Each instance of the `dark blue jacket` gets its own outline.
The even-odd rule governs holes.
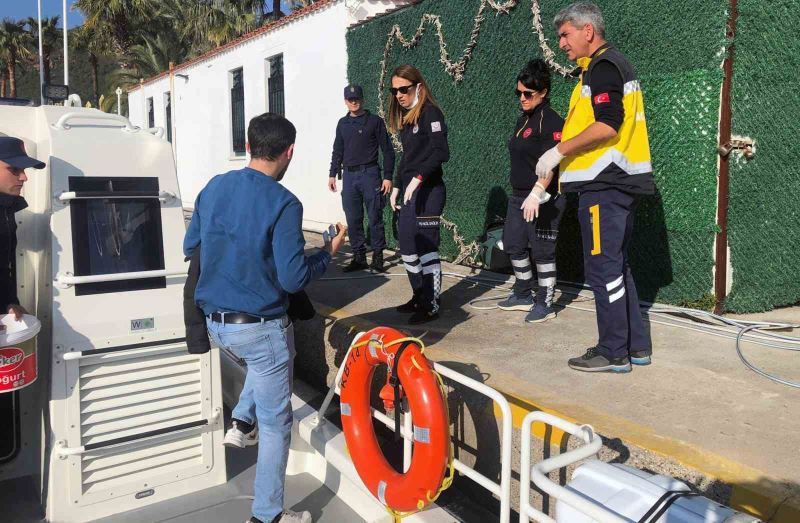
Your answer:
[[[383,120],[378,116],[366,111],[361,116],[353,117],[348,114],[341,118],[337,125],[330,169],[330,177],[336,177],[341,173],[342,167],[346,168],[378,162],[378,148],[383,151],[383,178],[391,181],[394,171],[395,153]]]
[[[15,218],[15,213],[27,207],[27,203],[22,197],[0,194],[0,234],[0,315],[6,313],[9,305],[20,303],[17,295],[16,266],[17,226]]]
[[[288,294],[300,291],[312,280],[324,274],[331,257],[324,250],[307,257],[304,252],[305,242],[302,230],[302,205],[292,193],[271,177],[248,167],[214,177],[197,197],[193,216],[184,240],[184,254],[190,257],[195,248],[202,243],[200,260],[202,268],[195,294],[195,301],[206,315],[216,311],[236,311],[271,319],[278,318],[286,313],[288,305]]]
[[[403,125],[400,131],[400,138],[403,148],[403,153],[394,185],[402,190],[408,185],[412,178],[419,178],[424,185],[431,186],[443,183],[443,172],[442,165],[448,161],[450,156],[448,140],[448,130],[442,111],[435,105],[428,103],[423,107],[417,124],[410,123]]]

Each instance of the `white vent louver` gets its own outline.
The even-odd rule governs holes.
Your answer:
[[[80,505],[142,491],[208,471],[212,453],[208,449],[207,427],[209,423],[209,403],[204,410],[204,381],[209,382],[209,372],[200,356],[187,353],[185,343],[97,354],[88,351],[77,360],[80,431]]]

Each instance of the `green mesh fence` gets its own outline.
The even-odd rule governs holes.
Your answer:
[[[638,72],[644,91],[658,194],[644,199],[636,216],[636,228],[631,251],[633,267],[642,300],[675,303],[699,303],[712,292],[713,252],[716,209],[718,121],[728,1],[615,0],[598,2],[605,12],[608,39],[628,55]],[[397,24],[407,40],[413,36],[425,14],[438,14],[449,59],[456,62],[468,46],[479,9],[484,5],[483,20],[461,81],[457,82],[444,70],[436,26],[428,21],[419,43],[407,50],[396,40],[389,54],[383,98],[388,99],[389,75],[396,65],[409,62],[421,69],[445,113],[449,125],[451,157],[444,170],[449,193],[444,218],[457,225],[464,244],[476,241],[496,218],[505,215],[509,162],[506,144],[518,113],[518,102],[513,95],[516,75],[528,59],[544,56],[533,23],[532,6],[540,6],[544,30],[559,64],[572,66],[558,48],[551,22],[555,13],[569,1],[518,0],[503,14],[481,0],[428,0],[353,28],[348,32],[349,79],[364,86],[368,109],[377,110],[382,58],[390,30]],[[558,246],[559,278],[573,280],[582,279],[582,257],[576,213],[573,207],[564,218]],[[551,98],[554,108],[564,115],[575,80],[554,76]],[[463,249],[445,232],[441,253],[454,260]],[[776,179],[786,171],[770,173]],[[783,80],[787,93],[791,82]],[[392,220],[387,208],[386,221]]]
[[[797,144],[800,116],[800,106],[797,102],[797,72],[800,68],[800,40],[791,35],[792,22],[800,13],[800,0],[788,0],[766,3],[756,0],[739,0],[732,96],[732,134],[754,138],[756,142],[756,156],[748,162],[735,152],[732,156],[730,178],[729,241],[733,274],[733,285],[725,305],[727,309],[742,312],[760,311],[777,306],[797,303],[800,299],[800,166],[800,149]]]

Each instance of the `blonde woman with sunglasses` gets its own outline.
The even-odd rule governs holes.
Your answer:
[[[393,71],[391,79],[391,97],[389,106],[388,125],[391,132],[399,133],[403,151],[390,201],[393,210],[399,211],[398,228],[400,250],[413,292],[412,299],[395,309],[402,313],[411,313],[409,324],[427,323],[438,318],[442,285],[441,265],[438,250],[440,242],[440,222],[446,199],[442,165],[449,160],[447,129],[444,117],[420,71],[410,65],[402,65]]]

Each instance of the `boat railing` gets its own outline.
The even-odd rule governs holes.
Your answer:
[[[447,379],[471,390],[488,397],[500,408],[501,416],[502,437],[501,442],[501,461],[500,482],[495,481],[456,458],[453,463],[454,469],[496,496],[500,502],[500,523],[509,523],[511,516],[511,458],[513,426],[510,406],[506,398],[498,391],[482,383],[455,371],[437,362],[433,362],[434,370]],[[411,461],[413,434],[413,421],[410,413],[404,413],[401,435],[404,440],[403,459],[404,471],[408,469]],[[345,365],[340,365],[333,385],[329,390],[321,406],[312,422],[318,424],[325,421],[324,417],[335,395],[340,393],[340,385]],[[373,417],[394,432],[394,420],[384,413],[372,408]],[[346,361],[352,348],[352,343],[343,361]],[[363,333],[354,336],[354,341],[359,339]]]

